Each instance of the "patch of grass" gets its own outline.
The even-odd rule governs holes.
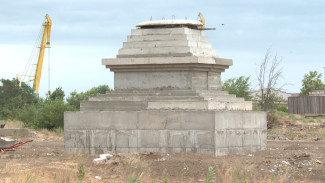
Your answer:
[[[279,134],[278,129],[273,129],[268,131],[268,135],[278,135]]]
[[[139,183],[139,178],[133,174],[128,178],[128,183]]]
[[[56,133],[59,137],[63,137],[64,133],[64,131],[62,127],[59,127],[52,130],[52,131]]]
[[[322,123],[324,121],[320,118],[318,118],[315,120],[319,123]]]
[[[286,112],[278,111],[277,114],[282,117],[288,116],[288,113]]]
[[[289,114],[289,118],[293,121],[296,121],[298,118],[293,114]]]
[[[257,105],[253,105],[253,106],[252,110],[255,111],[261,111],[261,109],[262,111],[261,106]]]
[[[313,123],[314,122],[315,122],[313,118],[309,118],[308,121],[309,122]]]
[[[305,119],[305,117],[303,116],[299,117],[298,116],[297,120],[302,121],[306,120]]]

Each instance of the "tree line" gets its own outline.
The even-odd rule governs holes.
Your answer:
[[[85,92],[81,92],[79,93],[76,91],[71,92],[69,96],[65,98],[65,94],[61,87],[56,88],[52,94],[48,95],[44,98],[35,96],[32,90],[25,87],[20,87],[18,79],[0,79],[0,120],[14,119],[22,121],[26,127],[32,127],[30,128],[40,129],[44,128],[48,129],[63,128],[64,120],[64,111],[80,111],[80,100],[86,100],[90,97],[94,97],[98,94],[103,94],[107,91],[111,90],[107,85],[103,85],[96,87],[90,89]]]
[[[57,88],[53,93],[43,98],[36,97],[31,89],[27,87],[20,87],[18,79],[0,79],[0,120],[14,119],[22,121],[26,127],[31,127],[37,129],[46,128],[48,129],[63,128],[64,122],[64,111],[80,111],[80,100],[86,100],[99,94],[104,94],[111,89],[107,85],[103,85],[89,89],[85,92],[72,91],[67,98],[61,87]],[[276,105],[278,102],[283,100],[277,93],[276,91],[281,91],[284,85],[279,85],[283,72],[282,68],[280,68],[280,61],[277,55],[272,55],[268,49],[262,62],[258,65],[256,74],[259,86],[259,93],[254,100],[257,100],[257,106],[259,110],[269,111],[275,108],[278,108],[282,110],[287,110],[285,106]],[[241,76],[239,77],[226,80],[223,84],[222,89],[239,97],[245,98],[245,100],[253,100],[252,89],[250,80],[251,76]],[[308,95],[310,90],[315,89],[324,88],[324,84],[321,80],[322,74],[315,71],[309,71],[302,80],[302,86],[300,95]]]

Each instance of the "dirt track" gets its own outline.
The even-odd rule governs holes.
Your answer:
[[[0,182],[78,182],[77,177],[78,165],[84,163],[86,175],[83,182],[126,182],[131,175],[138,177],[143,182],[205,182],[209,166],[214,166],[214,171],[213,180],[216,182],[298,182],[302,181],[307,182],[325,182],[325,140],[318,141],[278,140],[268,141],[268,146],[267,150],[245,155],[228,156],[216,157],[208,155],[199,155],[187,153],[168,154],[150,153],[114,154],[112,158],[103,164],[96,165],[91,161],[99,155],[68,155],[63,153],[63,137],[49,136],[45,137],[34,137],[34,142],[22,146],[15,151],[8,151],[0,153]],[[99,176],[100,180],[94,177]]]

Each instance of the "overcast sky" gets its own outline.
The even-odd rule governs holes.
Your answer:
[[[283,77],[282,83],[290,83],[285,88],[287,92],[300,92],[302,76],[310,70],[316,70],[324,74],[325,58],[325,0],[313,0],[309,1],[301,0],[268,0],[264,1],[256,0],[237,1],[227,0],[193,1],[189,0],[166,0],[162,1],[144,0],[139,1],[125,0],[113,1],[57,0],[53,1],[35,0],[18,0],[14,1],[0,0],[0,78],[14,78],[18,74],[23,72],[29,58],[46,13],[50,15],[53,23],[51,37],[50,63],[51,67],[51,90],[61,86],[67,95],[74,90],[83,91],[99,85],[106,84],[113,88],[114,75],[100,63],[102,58],[114,58],[135,25],[141,22],[150,20],[150,16],[154,20],[171,19],[173,15],[178,19],[197,19],[198,12],[202,12],[206,20],[206,27],[216,27],[217,31],[206,31],[206,35],[219,57],[233,59],[233,66],[222,74],[222,80],[242,76],[251,76],[253,90],[257,88],[256,75],[256,67],[262,60],[268,47],[282,59]],[[48,89],[48,54],[46,52],[40,87],[40,95],[44,96]]]

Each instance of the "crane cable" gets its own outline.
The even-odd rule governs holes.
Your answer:
[[[40,49],[37,49],[41,42],[42,37],[42,33],[44,29],[44,26],[42,25],[38,34],[32,50],[31,54],[25,67],[23,71],[22,77],[22,81],[26,82],[32,79],[29,77],[31,77],[35,75],[34,71],[35,73],[36,66],[35,69],[31,66],[36,65],[37,65],[37,57],[39,54]],[[36,64],[35,62],[36,59]],[[34,77],[33,79],[35,79]]]

